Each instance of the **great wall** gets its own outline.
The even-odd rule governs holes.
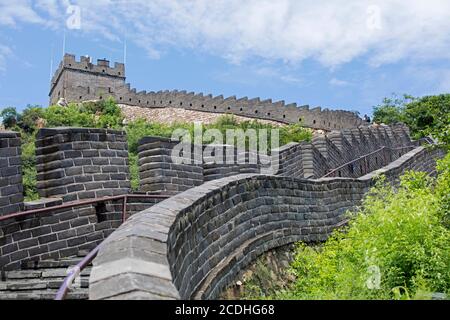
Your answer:
[[[146,108],[175,108],[214,113],[224,113],[285,123],[298,123],[325,132],[316,132],[311,142],[291,143],[271,151],[278,170],[269,174],[264,166],[249,164],[226,165],[207,163],[187,165],[174,163],[170,153],[178,141],[157,137],[145,137],[139,141],[140,192],[131,193],[126,133],[119,130],[79,128],[44,128],[39,130],[36,146],[39,201],[24,202],[22,189],[20,136],[13,132],[0,132],[0,269],[0,299],[53,299],[65,278],[67,268],[79,262],[82,256],[95,257],[92,262],[81,274],[81,282],[68,293],[67,299],[215,299],[235,280],[236,275],[260,255],[270,250],[299,241],[314,243],[326,240],[332,231],[346,223],[346,211],[355,209],[378,175],[384,174],[389,182],[395,183],[404,171],[412,169],[434,174],[436,160],[445,154],[441,150],[424,146],[429,141],[412,141],[405,125],[371,126],[351,112],[295,106],[269,100],[215,97],[181,91],[137,92],[125,83],[125,65],[117,63],[111,68],[107,60],[99,60],[96,66],[85,56],[78,62],[73,55],[65,55],[51,82],[50,103],[55,104],[62,98],[69,102],[105,99],[111,95],[121,104]]]

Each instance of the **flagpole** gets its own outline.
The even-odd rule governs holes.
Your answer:
[[[51,82],[53,75],[53,54],[54,46],[52,43],[51,50],[50,65],[50,82]]]
[[[63,44],[62,53],[63,57],[64,57],[66,50],[66,30],[64,26],[63,39]]]

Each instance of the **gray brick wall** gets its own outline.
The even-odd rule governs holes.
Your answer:
[[[0,211],[2,215],[23,210],[37,209],[57,206],[71,200],[77,200],[129,193],[128,155],[125,132],[103,129],[55,128],[40,130],[37,137],[38,186],[41,196],[48,197],[24,203],[22,192],[22,179],[20,167],[20,134],[13,132],[0,132],[0,201],[2,205]],[[6,219],[0,222],[0,269],[10,270],[19,268],[24,264],[33,264],[36,260],[57,259],[77,254],[81,250],[91,250],[122,223],[122,200],[66,209],[57,209],[44,213]],[[127,205],[128,216],[146,209],[161,201],[157,199],[130,198]]]
[[[316,242],[325,240],[335,228],[345,222],[345,212],[359,204],[364,195],[373,183],[375,173],[359,178],[329,178],[317,180],[308,180],[285,177],[248,174],[234,176],[212,181],[174,196],[136,215],[108,237],[94,262],[90,280],[90,299],[122,298],[167,299],[217,298],[222,290],[237,274],[259,255],[273,248],[298,241]],[[444,154],[440,151],[418,147],[378,172],[386,175],[393,183],[404,170],[413,169],[434,172],[435,160]]]
[[[21,142],[19,133],[6,131],[0,131],[0,216],[20,211],[23,209],[23,188],[22,181],[21,158]]]
[[[127,144],[125,132],[107,129],[69,128],[54,128],[50,129],[40,129],[37,136],[36,149],[38,191],[41,197],[61,197],[64,202],[78,200],[124,194],[128,193],[130,189]]]
[[[202,184],[204,182],[202,165],[193,163],[193,145],[186,145],[187,148],[192,148],[192,152],[190,156],[186,155],[181,156],[192,162],[192,164],[180,164],[172,161],[172,150],[179,142],[165,138],[157,137],[145,137],[140,140],[138,149],[140,184],[140,191],[152,194],[160,194],[173,195]]]
[[[214,164],[214,150],[209,158],[210,150],[202,165],[197,164],[191,165],[187,164],[177,165],[173,163],[171,158],[172,150],[179,142],[165,138],[155,137],[146,137],[139,142],[139,157],[141,184],[141,191],[156,193],[169,193],[173,195],[186,190],[203,182],[243,173],[265,173],[291,177],[320,178],[327,174],[331,177],[351,177],[356,178],[383,167],[402,156],[416,146],[417,142],[411,140],[404,126],[399,125],[392,127],[374,127],[337,131],[333,131],[328,134],[316,134],[311,142],[291,143],[272,151],[271,159],[273,165],[278,165],[278,172],[267,171],[267,165],[261,165],[260,161],[256,164],[249,164],[249,152],[243,154],[246,164],[238,163],[238,150],[232,146],[217,146],[222,154],[222,159],[226,159],[227,153],[232,153],[234,164]],[[191,152],[191,159],[193,159],[194,146],[189,145]],[[202,146],[203,150],[212,147]],[[353,163],[344,166],[348,161]],[[263,156],[255,154],[258,158]]]
[[[307,106],[298,107],[296,103],[287,104],[283,101],[274,102],[270,99],[263,101],[259,98],[249,99],[245,97],[238,99],[234,96],[226,98],[219,96],[215,97],[201,93],[196,94],[180,91],[138,92],[125,82],[125,66],[120,63],[115,63],[114,67],[109,66],[109,62],[100,60],[95,64],[85,57],[81,57],[80,61],[77,61],[74,55],[66,54],[51,81],[50,103],[55,104],[59,98],[64,97],[70,102],[77,102],[91,100],[102,100],[112,95],[119,103],[152,108],[175,107],[207,112],[235,114],[252,118],[272,120],[287,123],[300,123],[311,128],[331,130],[356,127],[360,125],[367,125],[362,120],[352,112],[323,109],[319,107],[311,109]]]

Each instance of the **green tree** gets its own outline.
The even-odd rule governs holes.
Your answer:
[[[444,146],[448,148],[450,145],[450,94],[440,94],[442,95],[426,96],[409,103],[405,106],[404,113],[405,122],[410,128],[414,135],[418,138],[430,135],[437,139]]]
[[[36,128],[36,124],[37,120],[44,117],[44,111],[41,106],[38,106],[28,105],[24,110],[21,115],[20,120],[18,124],[18,126],[28,133],[33,132]]]
[[[16,125],[20,118],[20,115],[14,107],[8,107],[6,108],[5,108],[1,111],[0,116],[3,118],[2,122],[5,128],[8,129],[12,128]]]
[[[404,94],[402,97],[400,97],[394,93],[390,98],[384,98],[382,104],[374,107],[373,117],[374,122],[383,123],[389,125],[405,121],[404,116],[404,111],[405,105],[415,100],[415,98],[409,95]]]

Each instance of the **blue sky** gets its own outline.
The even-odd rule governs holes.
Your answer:
[[[261,0],[238,1],[116,0],[80,1],[56,0],[17,1],[0,0],[0,107],[13,106],[21,109],[28,104],[47,105],[51,56],[55,70],[62,56],[63,33],[66,29],[66,52],[122,62],[124,42],[127,38],[127,81],[139,90],[153,91],[174,89],[208,93],[215,95],[259,97],[337,109],[357,110],[362,114],[371,112],[373,106],[392,93],[407,93],[417,96],[450,92],[450,2],[443,0],[381,1],[347,0],[322,1],[292,0],[271,1]]]

